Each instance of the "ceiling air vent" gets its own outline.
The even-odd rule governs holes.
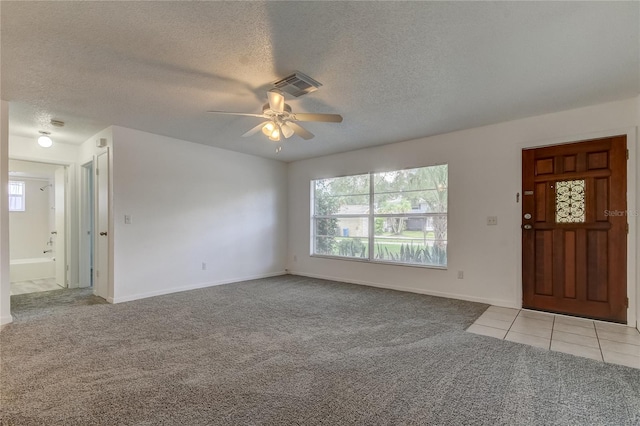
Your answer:
[[[273,83],[276,88],[281,90],[284,92],[296,97],[316,91],[322,84],[310,77],[298,71],[293,74],[286,77]]]

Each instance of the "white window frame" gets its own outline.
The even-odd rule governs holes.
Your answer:
[[[24,181],[10,180],[9,183],[8,195],[9,199],[9,212],[22,212],[26,211],[26,185]],[[21,208],[12,208],[13,202],[11,202],[15,199],[20,199]],[[15,194],[11,193],[11,186],[18,186],[21,188],[19,194]]]
[[[368,173],[369,179],[369,213],[365,215],[361,214],[348,214],[316,215],[315,212],[316,205],[315,200],[315,182],[324,178],[310,180],[311,208],[311,212],[310,257],[316,257],[355,261],[386,264],[447,270],[448,266],[448,256],[445,264],[430,264],[412,263],[375,258],[375,222],[377,218],[401,217],[406,218],[425,218],[443,216],[448,217],[448,195],[447,198],[447,213],[429,213],[423,212],[391,213],[387,214],[375,212],[375,201],[374,178],[376,174],[381,172],[369,172],[350,175],[330,177],[336,178],[363,175]],[[369,228],[367,237],[359,237],[367,240],[367,257],[359,257],[332,255],[322,254],[316,253],[316,219],[334,219],[348,218],[367,218]],[[429,166],[413,167],[404,170],[433,167],[434,166],[448,166],[448,164],[438,164]],[[401,170],[392,170],[390,172],[403,171]],[[448,248],[448,235],[446,241]],[[421,189],[416,191],[425,191]]]

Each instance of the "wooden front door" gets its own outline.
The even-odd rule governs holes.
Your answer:
[[[523,261],[523,307],[533,309],[625,323],[627,310],[626,265],[627,223],[626,190],[626,164],[627,158],[626,135],[541,148],[523,150],[523,200],[522,221]]]

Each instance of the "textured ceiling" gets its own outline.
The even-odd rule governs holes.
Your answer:
[[[53,129],[53,136],[70,143],[80,143],[107,125],[118,125],[242,152],[288,161],[389,143],[635,96],[640,92],[639,4],[635,2],[598,3],[590,2],[50,2],[0,2],[2,99],[10,101],[10,132],[33,137],[53,117],[67,122],[65,129]],[[260,122],[255,118],[206,114],[207,110],[260,112],[270,83],[298,69],[324,84],[317,92],[287,101],[296,112],[342,113],[344,123],[304,123],[317,136],[307,142],[295,136],[284,142],[281,154],[261,133],[246,139],[239,136]]]

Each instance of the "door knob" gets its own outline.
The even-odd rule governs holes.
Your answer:
[[[523,229],[528,230],[532,229],[532,225],[528,224],[524,224],[526,225],[523,225]]]
[[[106,236],[107,234],[107,232],[100,232],[99,235],[102,236]]]

